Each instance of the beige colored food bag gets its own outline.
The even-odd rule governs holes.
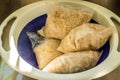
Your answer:
[[[37,34],[33,32],[31,32],[27,33],[27,34],[32,44],[33,50],[35,54],[38,64],[38,66],[41,70],[42,69],[50,62],[57,57],[61,55],[62,55],[62,53],[56,50],[60,43],[60,40],[48,38],[45,38],[40,35]]]
[[[59,40],[51,39],[46,39],[42,42],[44,43],[41,43],[41,44],[37,46],[33,49],[35,53],[40,70],[41,69],[42,69],[50,62],[57,57],[61,55],[62,55],[62,53],[56,50],[60,42]]]
[[[84,71],[89,69],[95,66],[98,61],[100,57],[101,53],[97,51],[87,50],[89,51],[75,52],[70,53],[66,54],[61,55],[63,56],[58,57],[49,63],[49,64],[42,70],[46,72],[57,73],[72,73]]]
[[[89,12],[81,11],[79,9],[79,11],[65,7],[61,6],[57,7],[59,6],[57,6],[51,10],[47,15],[48,15],[45,26],[43,31],[44,31],[44,36],[46,37],[50,37],[59,39],[63,39],[66,35],[67,34],[74,28],[82,24],[90,21],[93,15],[93,11]],[[37,32],[41,34],[41,32],[43,33],[42,31],[39,31]]]
[[[93,50],[97,50],[103,46],[112,34],[113,32],[113,27],[107,27],[97,24],[87,23],[82,25],[78,27],[77,27],[72,30],[71,31],[68,35],[64,36],[66,37],[61,41],[61,43],[57,49],[57,50],[62,52],[64,53],[73,52],[71,51],[76,51],[89,50],[89,49]]]

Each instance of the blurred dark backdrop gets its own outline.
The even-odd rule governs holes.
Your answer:
[[[115,13],[119,16],[120,16],[120,0],[87,0],[85,1],[89,1],[103,6],[109,9]]]

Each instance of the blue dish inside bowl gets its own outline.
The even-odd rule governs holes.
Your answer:
[[[38,68],[38,66],[36,58],[34,52],[33,52],[31,43],[26,33],[27,32],[35,32],[43,27],[45,24],[47,16],[47,14],[45,14],[43,15],[38,17],[29,22],[23,29],[20,34],[18,40],[18,47],[17,45],[18,49],[19,55],[28,63],[32,65],[33,67]],[[107,43],[99,50],[103,50],[103,53],[100,59],[97,64],[97,65],[104,61],[107,57],[109,55],[109,51],[110,47],[109,41],[105,42]],[[92,23],[98,23],[94,20],[89,21]]]

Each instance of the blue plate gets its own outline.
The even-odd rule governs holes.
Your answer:
[[[26,33],[27,32],[36,32],[37,30],[42,28],[45,24],[47,16],[46,14],[43,15],[38,17],[31,21],[24,27],[19,36],[18,41],[18,47],[17,45],[18,49],[19,55],[27,62],[36,68],[38,68],[38,66],[34,52],[33,52],[31,43]],[[103,50],[103,53],[99,61],[98,61],[97,65],[104,61],[107,57],[109,54],[110,44],[109,46],[109,41],[107,41],[107,43],[99,50]],[[96,21],[92,20],[91,19],[91,23],[98,23]]]

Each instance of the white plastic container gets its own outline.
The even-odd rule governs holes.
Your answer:
[[[0,52],[2,57],[7,64],[15,70],[23,74],[36,79],[45,80],[85,80],[94,79],[102,76],[112,71],[120,65],[120,53],[118,50],[119,36],[117,30],[117,28],[120,29],[120,18],[112,12],[103,7],[100,6],[86,1],[77,1],[67,0],[57,0],[55,1],[42,1],[31,4],[20,9],[16,11],[6,18],[3,22],[0,27]],[[40,70],[32,66],[25,61],[23,59],[19,54],[17,48],[17,43],[19,35],[23,28],[32,20],[41,15],[45,14],[57,3],[65,4],[78,5],[82,5],[88,7],[93,10],[94,10],[95,13],[93,19],[100,23],[101,24],[108,26],[116,27],[115,28],[114,34],[113,34],[111,39],[110,40],[110,49],[109,56],[100,64],[93,68],[86,71],[72,74],[57,74],[47,73]],[[6,27],[6,26],[13,18],[14,20],[14,21],[11,26],[12,27]],[[8,33],[5,31],[9,31]]]

